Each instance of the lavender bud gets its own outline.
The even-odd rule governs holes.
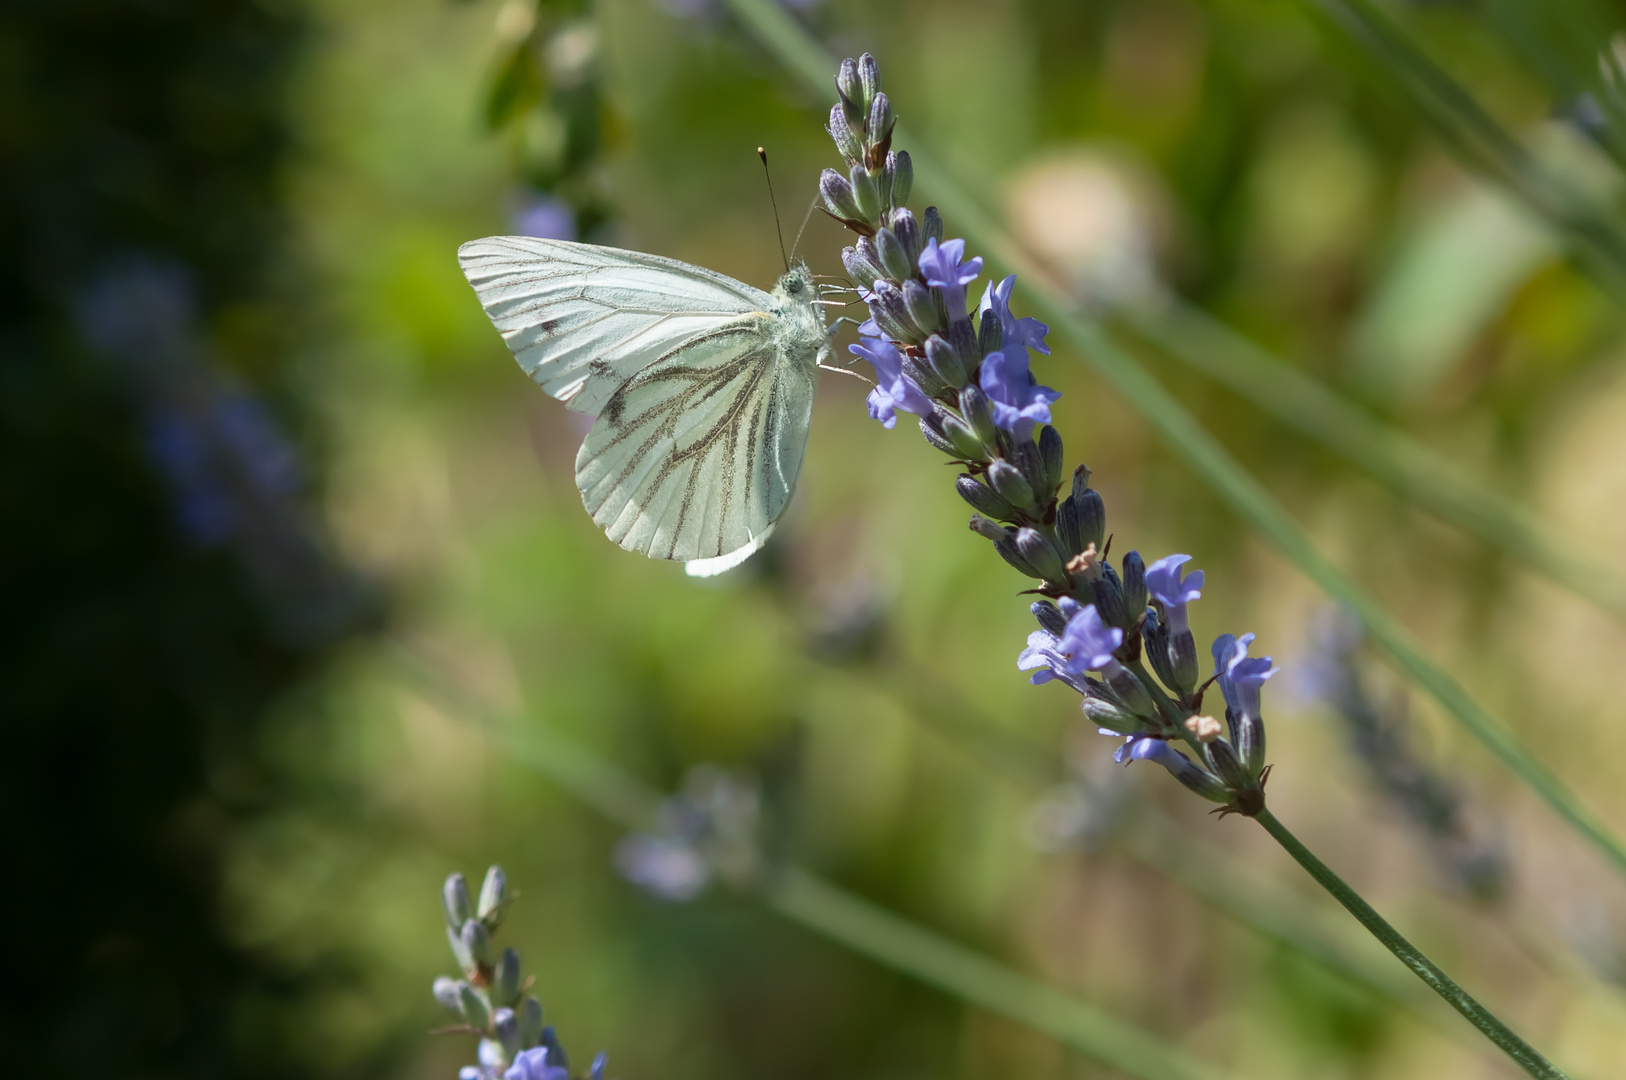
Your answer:
[[[1032,603],[1029,610],[1036,618],[1041,628],[1059,637],[1065,630],[1067,620],[1055,605],[1046,599]]]
[[[518,1023],[519,1039],[522,1049],[527,1049],[536,1045],[540,1038],[543,1028],[543,1013],[539,1002],[534,996],[527,996],[518,1010]]]
[[[971,475],[962,473],[956,480],[956,490],[966,502],[979,512],[997,520],[1011,520],[1015,515],[1015,508],[1010,502],[988,485],[979,481]]]
[[[1129,629],[1129,620],[1124,606],[1122,584],[1116,572],[1109,563],[1103,560],[1100,564],[1100,578],[1093,583],[1095,604],[1103,621],[1107,624],[1122,629]],[[1134,614],[1139,617],[1140,612],[1138,608]]]
[[[1141,634],[1144,646],[1144,653],[1156,675],[1166,686],[1184,693],[1184,689],[1179,685],[1170,657],[1168,646],[1168,627],[1154,610],[1148,609],[1141,623]]]
[[[503,952],[498,961],[492,983],[492,993],[494,1001],[499,1005],[512,1006],[519,999],[521,976],[521,967],[519,954],[511,947],[507,947]]]
[[[460,1013],[461,988],[467,984],[441,975],[433,981],[432,991],[435,998],[443,1007],[452,1012]]]
[[[1162,744],[1159,753],[1151,756],[1161,764],[1182,784],[1201,796],[1214,802],[1229,803],[1231,798],[1225,787],[1218,778],[1199,766],[1178,749]]]
[[[996,552],[1010,565],[1019,572],[1026,576],[1042,580],[1044,576],[1023,558],[1014,541],[1008,538],[995,543]]]
[[[923,233],[927,240],[936,239],[941,244],[944,232],[943,220],[935,206],[929,206],[924,210],[923,225]]]
[[[976,349],[976,340],[970,319],[964,318],[949,322],[948,341],[967,369],[967,382],[973,381],[971,377],[980,362]]]
[[[1020,471],[1033,493],[1033,506],[1037,508],[1049,502],[1052,492],[1044,490],[1043,477],[1044,472],[1041,458],[1036,445],[1030,440],[1017,441],[1012,447],[1009,459]]]
[[[475,964],[483,968],[489,967],[491,963],[491,951],[490,936],[484,924],[476,919],[472,919],[464,924],[460,936],[464,949]]]
[[[484,1031],[489,1029],[492,1019],[490,1009],[484,997],[466,983],[459,983],[459,1011],[471,1026]]]
[[[876,178],[864,166],[860,165],[850,169],[849,178],[852,192],[858,211],[859,220],[873,227],[879,223],[882,206],[880,194]]]
[[[447,878],[443,888],[443,899],[448,925],[453,931],[459,931],[465,922],[472,917],[472,905],[464,876],[460,873],[454,873]]]
[[[863,82],[859,77],[859,65],[851,59],[841,61],[841,69],[836,74],[836,93],[841,99],[841,106],[850,127],[863,131],[863,120],[870,112],[870,98],[863,91]]]
[[[494,1014],[493,1023],[497,1039],[502,1045],[506,1056],[511,1058],[522,1049],[520,1045],[517,1019],[513,1010],[509,1008],[498,1008]]]
[[[954,452],[959,458],[968,462],[979,462],[987,460],[989,456],[986,446],[973,428],[964,420],[938,405],[934,404],[934,417]],[[936,415],[940,409],[941,416]]]
[[[851,185],[834,170],[826,168],[821,175],[819,186],[821,196],[831,214],[845,222],[854,222],[863,220],[862,213]]]
[[[919,422],[922,435],[930,445],[951,457],[957,458],[963,456],[949,439],[943,430],[941,422],[934,416],[922,416]]]
[[[1037,445],[1042,464],[1042,490],[1052,496],[1060,485],[1064,464],[1063,460],[1064,450],[1063,444],[1060,434],[1051,426],[1047,425],[1040,431]]]
[[[967,382],[968,374],[958,354],[951,345],[939,335],[931,335],[924,344],[928,362],[946,384],[958,388]]]
[[[1246,771],[1253,776],[1258,776],[1264,768],[1265,744],[1265,731],[1261,717],[1250,714],[1243,716],[1237,726],[1237,748]]]
[[[478,911],[478,917],[487,924],[489,929],[494,929],[500,923],[502,910],[508,899],[508,884],[505,871],[499,865],[494,865],[489,868],[481,889]]]
[[[983,313],[979,321],[978,328],[978,351],[980,356],[986,357],[992,353],[999,351],[1002,343],[1002,328],[999,318],[991,311]]]
[[[980,515],[974,514],[969,521],[969,527],[972,531],[985,538],[996,543],[1010,539],[1010,532],[1006,528],[991,520]]]
[[[937,375],[935,371],[922,359],[908,353],[903,353],[901,364],[903,373],[924,393],[929,397],[936,397],[946,392],[949,388]]]
[[[936,290],[929,290],[912,276],[902,281],[902,294],[912,321],[926,333],[941,327],[947,321],[940,318],[939,304],[934,303],[933,294]]]
[[[1044,535],[1031,528],[1022,528],[1017,531],[1016,541],[1017,549],[1025,561],[1039,571],[1044,580],[1064,583],[1068,580],[1063,559]]]
[[[1074,499],[1079,520],[1080,551],[1092,544],[1100,551],[1104,545],[1105,525],[1104,504],[1098,492],[1088,488],[1080,495],[1077,489],[1076,473]]]
[[[893,205],[901,207],[907,200],[912,191],[913,174],[912,161],[907,151],[898,151],[887,154],[887,169],[892,177],[891,189]]]
[[[1145,729],[1145,724],[1140,718],[1122,708],[1120,705],[1103,697],[1085,696],[1081,703],[1081,710],[1088,719],[1099,727],[1125,735],[1138,733]]]
[[[844,248],[842,254],[843,264],[854,281],[867,289],[871,288],[876,280],[888,277],[887,273],[880,266],[875,246],[869,237],[861,237],[854,247]]]
[[[867,140],[870,146],[882,146],[889,142],[895,122],[895,118],[887,95],[883,93],[876,93],[871,102],[867,123]]]
[[[1078,507],[1070,495],[1059,503],[1057,514],[1057,527],[1059,536],[1070,557],[1076,554],[1083,548],[1080,537]]]
[[[969,383],[960,389],[960,408],[963,416],[984,446],[990,451],[996,451],[999,445],[998,430],[993,420],[989,400],[980,387],[973,383]]]
[[[889,229],[881,228],[874,237],[874,246],[879,256],[880,263],[886,272],[885,276],[897,281],[913,280],[915,276],[914,266],[908,255],[907,250],[896,234]]]
[[[870,313],[885,336],[896,342],[916,344],[922,341],[925,336],[911,318],[902,290],[894,283],[885,279],[878,279],[874,284],[869,303]]]
[[[1166,678],[1167,685],[1189,698],[1194,691],[1198,680],[1199,668],[1194,636],[1189,629],[1170,635],[1166,647],[1170,678]]]
[[[861,161],[863,157],[863,148],[859,138],[847,120],[845,104],[836,104],[831,110],[829,123],[827,129],[841,154],[850,162]]]
[[[924,239],[918,222],[912,213],[905,209],[896,209],[891,216],[891,230],[903,247],[911,272],[908,276],[913,276],[913,270],[924,247]]]
[[[1145,565],[1138,551],[1131,550],[1122,558],[1123,576],[1122,581],[1123,601],[1128,617],[1132,619],[1137,618],[1147,605],[1147,588],[1145,578]]]
[[[988,480],[994,491],[1012,505],[1025,511],[1030,511],[1035,508],[1036,502],[1031,487],[1018,468],[1003,459],[996,459],[990,463],[987,472]],[[1061,577],[1053,580],[1066,580]]]
[[[1245,769],[1231,744],[1225,738],[1216,738],[1204,745],[1210,765],[1214,771],[1227,786],[1239,792],[1255,786],[1253,779]]]
[[[863,53],[857,63],[857,75],[860,88],[860,96],[853,98],[867,108],[879,92],[881,84],[877,62],[871,53]]]

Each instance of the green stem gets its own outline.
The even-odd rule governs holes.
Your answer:
[[[1267,808],[1255,818],[1320,885],[1336,899],[1370,932],[1425,983],[1501,1049],[1531,1076],[1548,1080],[1567,1080],[1566,1075],[1488,1011],[1395,929],[1356,892],[1295,837]]]

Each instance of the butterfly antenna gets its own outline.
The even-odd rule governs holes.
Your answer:
[[[777,210],[777,205],[772,186],[766,149],[759,145],[757,152],[763,166],[775,218],[776,234],[779,244],[786,271],[790,270],[789,261],[783,243],[782,231]]]
[[[811,218],[813,211],[817,208],[820,196],[816,193],[813,199],[810,203],[792,246],[791,253],[794,254],[799,247],[800,241]]]

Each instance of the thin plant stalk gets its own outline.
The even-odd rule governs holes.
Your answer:
[[[1407,967],[1530,1075],[1541,1080],[1567,1080],[1567,1076],[1497,1018],[1422,953],[1288,830],[1267,807],[1255,818],[1277,842],[1328,892]]]
[[[1326,594],[1352,611],[1373,643],[1408,677],[1438,702],[1450,716],[1548,804],[1561,819],[1601,852],[1616,871],[1626,877],[1626,845],[1496,718],[1474,700],[1451,675],[1424,655],[1415,637],[1372,596],[1326,559],[1282,504],[1127,351],[1119,346],[1098,322],[1080,315],[1049,283],[1033,261],[899,124],[893,131],[896,142],[910,145],[916,176],[936,193],[938,203],[956,218],[958,231],[1009,269],[1022,273],[1031,284],[1029,294],[1042,316],[1068,340],[1233,512],[1256,530]],[[821,95],[836,63],[789,14],[770,0],[730,0],[733,9],[780,61]]]

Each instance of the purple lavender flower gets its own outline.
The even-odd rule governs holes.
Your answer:
[[[548,1048],[544,1046],[521,1051],[516,1057],[512,1065],[504,1074],[504,1080],[569,1080],[568,1069],[548,1063]]]
[[[511,220],[516,233],[523,236],[571,241],[577,239],[577,224],[574,210],[565,202],[552,196],[533,192],[519,205]]]
[[[1101,671],[1111,676],[1119,665],[1112,652],[1121,645],[1123,640],[1123,630],[1106,625],[1094,604],[1072,613],[1060,641],[1060,651],[1067,657],[1069,670],[1076,674],[1088,671]]]
[[[1000,323],[1002,347],[1013,347],[1019,344],[1047,355],[1050,351],[1044,339],[1048,332],[1048,326],[1039,320],[1029,317],[1015,318],[1010,311],[1009,299],[1016,280],[1016,275],[1009,275],[996,286],[992,283],[986,286],[979,308],[979,318],[985,318],[991,311]]]
[[[966,242],[961,238],[940,243],[933,237],[927,243],[918,260],[918,265],[928,285],[941,290],[951,322],[964,322],[968,319],[965,288],[980,275],[983,260],[980,256],[962,262]]]
[[[1186,604],[1201,597],[1200,590],[1204,583],[1204,571],[1196,570],[1182,578],[1180,567],[1191,560],[1189,555],[1175,554],[1156,561],[1147,568],[1145,579],[1148,591],[1163,604],[1167,614],[1167,622],[1171,636],[1189,632]]]
[[[995,424],[1020,439],[1029,438],[1035,425],[1051,423],[1049,405],[1061,397],[1058,391],[1036,384],[1028,366],[1028,354],[1025,348],[1012,347],[988,354],[983,360],[979,380],[981,388],[988,396]]]
[[[896,424],[896,412],[901,411],[919,415],[928,415],[931,411],[931,401],[923,391],[902,373],[902,357],[894,344],[880,337],[866,337],[858,344],[849,346],[849,351],[871,362],[876,374],[877,385],[868,396],[869,415],[891,430]]]
[[[1215,661],[1215,674],[1228,708],[1240,722],[1245,717],[1256,721],[1261,717],[1260,692],[1264,682],[1277,672],[1270,657],[1248,658],[1246,649],[1256,636],[1248,632],[1239,638],[1229,634],[1220,635],[1213,644],[1212,651]]]
[[[603,1080],[605,1067],[607,1062],[607,1056],[605,1052],[600,1052],[595,1057],[590,1067],[589,1074],[590,1080]]]

